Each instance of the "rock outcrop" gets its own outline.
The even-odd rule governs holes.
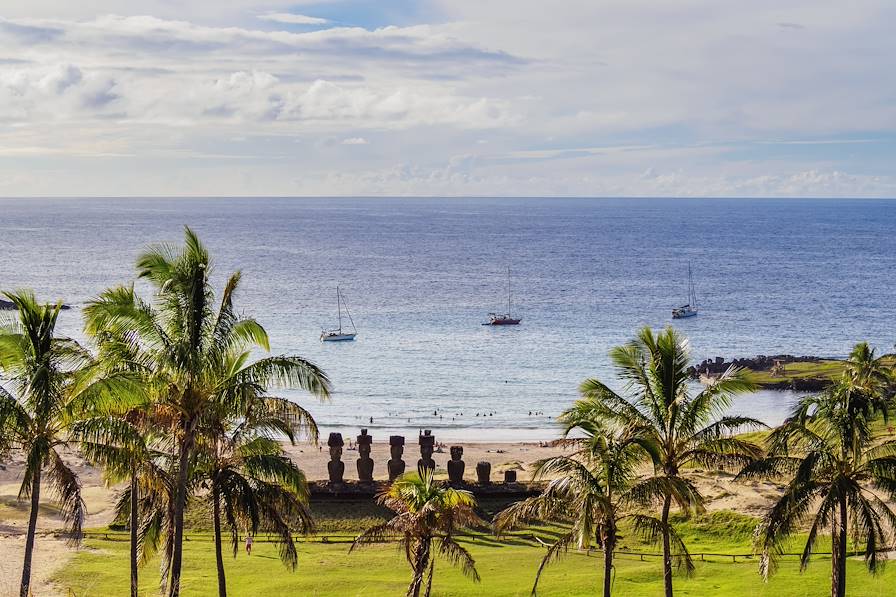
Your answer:
[[[0,299],[0,310],[17,310],[16,305],[12,302],[4,299]],[[72,307],[66,304],[64,304],[59,307],[63,310],[68,310]]]
[[[777,355],[771,356],[759,355],[752,358],[736,358],[729,361],[721,357],[703,360],[699,365],[690,368],[689,373],[695,378],[701,375],[718,375],[723,373],[732,366],[749,369],[753,371],[770,371],[778,363],[784,364],[802,362],[820,362],[826,360],[819,357],[809,356]]]

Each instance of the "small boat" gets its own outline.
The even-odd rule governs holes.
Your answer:
[[[320,339],[323,342],[350,341],[354,341],[356,334],[356,330],[348,308],[338,286],[337,287],[337,300],[338,322],[338,328],[331,330],[325,330],[321,332]],[[352,332],[343,331],[342,324],[342,318],[341,313],[344,305],[345,310],[352,328]]]
[[[692,276],[691,268],[689,262],[688,267],[688,303],[672,310],[672,315],[673,319],[678,319],[692,317],[698,315],[698,310],[696,296]]]
[[[489,321],[481,323],[483,325],[493,326],[516,325],[521,324],[521,318],[516,318],[511,315],[511,296],[510,275],[510,271],[508,267],[508,281],[507,285],[508,293],[508,308],[506,314],[489,313],[488,315]]]
[[[488,313],[489,321],[482,324],[483,325],[490,325],[494,326],[503,325],[517,325],[521,323],[521,319],[511,317],[510,314],[504,314]]]

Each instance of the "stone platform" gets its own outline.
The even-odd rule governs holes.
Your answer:
[[[364,482],[350,481],[335,484],[327,481],[316,481],[308,483],[312,501],[346,500],[350,501],[363,500],[373,500],[377,494],[388,487],[389,482],[383,481]],[[481,484],[480,483],[449,483],[448,486],[469,491],[478,499],[506,499],[512,501],[521,500],[538,494],[544,489],[544,483],[524,483],[518,482]]]

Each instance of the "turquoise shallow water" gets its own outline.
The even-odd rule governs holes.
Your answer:
[[[860,338],[888,351],[896,339],[896,291],[892,282],[896,264],[896,201],[645,199],[28,199],[0,201],[0,288],[34,287],[43,298],[61,298],[77,307],[108,285],[132,280],[135,255],[150,242],[179,241],[183,224],[194,226],[214,253],[218,282],[232,269],[242,268],[245,282],[238,303],[268,328],[276,352],[295,352],[319,362],[332,376],[337,391],[331,403],[318,404],[291,393],[308,405],[324,427],[354,434],[362,424],[379,437],[392,431],[431,428],[442,438],[548,439],[554,435],[551,419],[575,397],[577,384],[588,375],[613,379],[606,352],[645,325],[670,325],[670,309],[686,298],[686,263],[692,263],[701,315],[674,323],[691,338],[695,358],[780,353],[842,355]],[[318,334],[335,320],[335,284],[340,283],[359,329],[354,343],[320,344]],[[763,392],[739,400],[734,409],[778,423],[794,395]],[[504,308],[507,266],[513,271],[514,311],[524,319],[520,327],[494,328],[479,326],[488,312]],[[62,326],[77,337],[78,309],[64,313]]]

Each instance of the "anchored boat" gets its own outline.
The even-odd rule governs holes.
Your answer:
[[[508,267],[507,289],[508,295],[507,303],[508,308],[506,314],[489,313],[488,315],[489,321],[481,323],[483,325],[495,326],[512,325],[517,325],[521,323],[521,318],[516,318],[511,315],[511,295],[510,274],[510,270]]]
[[[356,334],[356,330],[348,308],[338,286],[337,287],[337,301],[338,323],[338,328],[331,330],[325,330],[321,332],[320,339],[323,342],[348,341],[354,341]],[[350,332],[343,331],[341,314],[344,305],[351,327],[352,331]]]
[[[672,310],[672,315],[673,319],[678,319],[696,316],[698,312],[696,296],[692,276],[691,267],[689,262],[688,267],[688,303]]]

